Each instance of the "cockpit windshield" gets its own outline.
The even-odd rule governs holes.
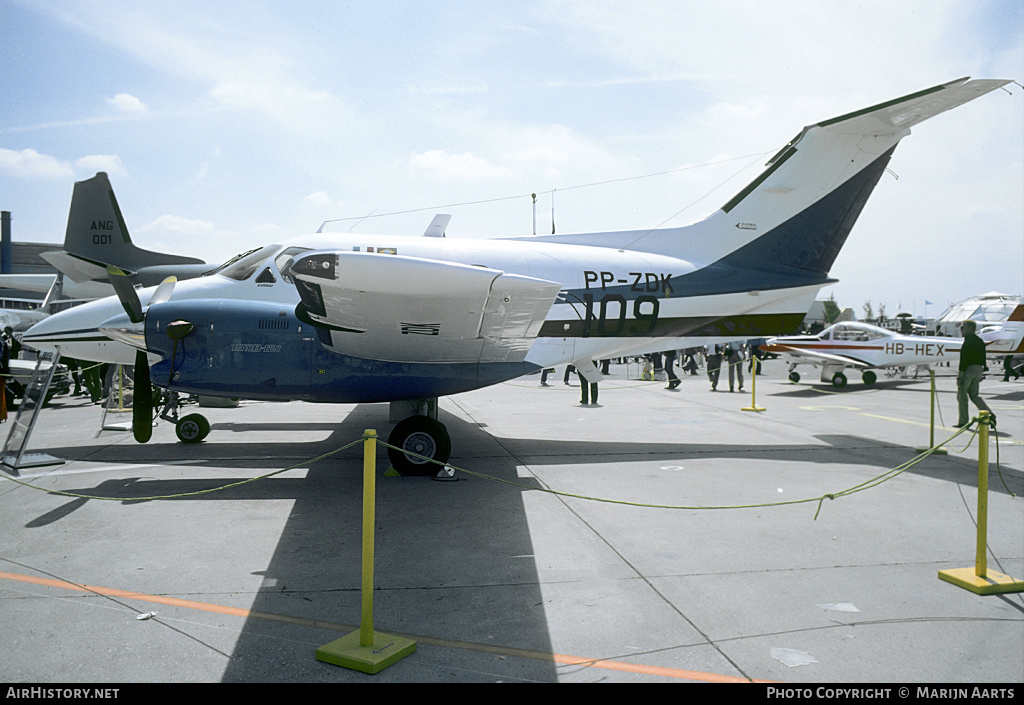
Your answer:
[[[855,341],[860,342],[874,340],[881,338],[888,337],[886,331],[869,326],[863,326],[838,324],[832,327],[832,334],[831,339],[836,340]]]
[[[293,246],[285,249],[275,257],[274,262],[285,281],[289,283],[293,283],[293,279],[290,273],[296,257],[298,254],[309,251],[311,248]]]
[[[269,245],[258,249],[244,252],[234,257],[216,269],[211,271],[207,275],[218,274],[239,281],[243,281],[251,277],[260,265],[279,249],[281,245]]]

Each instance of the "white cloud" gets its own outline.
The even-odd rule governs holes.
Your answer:
[[[510,176],[510,169],[491,164],[488,160],[476,156],[470,152],[459,154],[450,154],[444,150],[431,150],[412,156],[409,160],[409,167],[411,174],[447,180],[472,181]]]
[[[312,193],[303,198],[303,202],[318,207],[324,207],[333,206],[335,202],[323,191],[318,191],[313,193]]]
[[[168,214],[159,217],[147,225],[142,227],[141,231],[145,232],[168,231],[188,236],[210,236],[216,231],[212,222],[195,219],[189,219]]]
[[[74,177],[74,171],[68,163],[59,160],[53,156],[41,154],[35,150],[30,148],[18,151],[0,148],[0,171],[19,178],[31,178],[64,179]]]
[[[106,103],[119,112],[129,114],[135,114],[140,115],[148,112],[148,107],[138,98],[132,95],[125,93],[119,93],[115,97],[106,99]]]
[[[224,261],[231,255],[248,248],[239,242],[244,239],[238,231],[216,227],[214,223],[209,221],[166,214],[137,229],[141,237],[135,239],[144,241],[146,247],[159,251],[200,257],[213,264]]]
[[[127,176],[128,173],[118,155],[89,155],[76,160],[75,165],[76,169],[80,172],[86,172],[90,175],[101,170],[112,176]]]

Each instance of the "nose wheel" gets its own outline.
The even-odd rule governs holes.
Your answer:
[[[175,427],[177,438],[184,443],[199,443],[210,433],[210,425],[207,419],[199,413],[187,415],[178,420]]]

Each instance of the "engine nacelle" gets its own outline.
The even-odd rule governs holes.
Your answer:
[[[262,400],[297,400],[343,403],[377,402],[445,396],[512,379],[538,368],[528,363],[410,363],[345,355],[331,341],[332,332],[299,319],[293,309],[284,304],[242,300],[187,299],[150,305],[145,316],[145,345],[149,352],[159,354],[162,359],[151,366],[151,380],[158,386],[185,393]]]
[[[150,307],[146,315],[146,346],[150,352],[159,353],[163,359],[152,366],[152,382],[160,386],[177,391],[216,396],[220,395],[251,399],[313,399],[310,381],[312,356],[320,348],[315,328],[299,321],[290,308],[282,304],[256,301],[199,299],[164,302]]]

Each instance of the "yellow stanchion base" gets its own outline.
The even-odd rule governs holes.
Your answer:
[[[316,650],[316,660],[371,674],[375,674],[416,651],[416,642],[406,638],[373,631],[373,645],[361,646],[360,629],[321,647]]]
[[[752,406],[750,407],[744,407],[740,410],[747,411],[762,412],[766,410],[766,408],[762,407]]]
[[[940,579],[963,588],[980,595],[999,594],[1017,592],[1024,592],[1024,582],[994,571],[986,571],[986,577],[981,577],[976,574],[976,568],[968,568],[938,571],[938,575]]]
[[[937,448],[930,454],[937,455],[947,455],[948,451],[944,448]],[[919,454],[923,453],[932,449],[928,448],[916,448],[915,451]]]

